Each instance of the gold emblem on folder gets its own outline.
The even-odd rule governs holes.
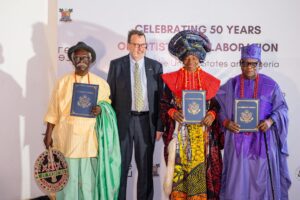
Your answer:
[[[245,110],[245,111],[241,113],[240,120],[241,121],[245,123],[251,123],[249,122],[253,121],[254,117],[253,119],[253,113],[248,110]]]
[[[88,96],[84,95],[82,96],[80,96],[78,101],[77,104],[78,106],[82,108],[86,108],[90,106],[91,104],[91,100]]]
[[[192,103],[188,105],[188,112],[193,115],[194,115],[198,114],[201,110],[199,104],[195,103],[197,102],[192,102]]]

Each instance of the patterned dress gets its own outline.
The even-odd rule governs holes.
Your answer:
[[[222,149],[223,141],[218,124],[214,122],[211,127],[207,127],[197,124],[180,125],[177,136],[176,152],[172,191],[169,199],[187,199],[191,200],[206,199],[219,199],[220,184],[222,167],[222,162],[220,150]],[[219,108],[217,103],[214,98],[220,84],[219,80],[209,74],[198,68],[196,72],[189,72],[182,68],[178,71],[161,75],[165,85],[164,95],[161,104],[162,113],[161,115],[165,130],[163,137],[165,145],[164,155],[167,163],[168,154],[167,149],[169,142],[172,140],[175,127],[175,122],[170,116],[170,110],[181,110],[182,90],[205,90],[207,107],[211,111],[217,113]]]

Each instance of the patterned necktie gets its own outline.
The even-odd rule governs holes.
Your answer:
[[[135,107],[138,112],[140,112],[142,109],[144,105],[143,98],[143,94],[141,78],[141,74],[140,69],[138,63],[135,63],[134,74],[134,87],[135,103]]]

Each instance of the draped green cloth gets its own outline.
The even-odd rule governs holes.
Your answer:
[[[119,140],[116,116],[114,111],[110,104],[106,102],[102,101],[98,104],[101,108],[101,114],[97,116],[96,121],[96,130],[98,142],[98,156],[96,176],[95,191],[95,200],[117,200],[119,191],[121,170],[121,160]]]

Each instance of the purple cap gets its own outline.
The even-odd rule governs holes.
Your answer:
[[[241,59],[248,59],[248,58],[252,59],[256,59],[260,61],[261,59],[261,49],[259,45],[257,44],[250,44],[252,45],[248,45],[241,48]]]

